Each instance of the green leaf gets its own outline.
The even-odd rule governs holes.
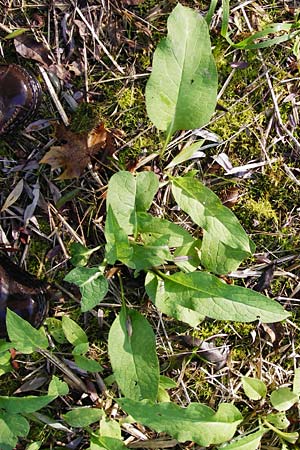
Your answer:
[[[104,414],[103,410],[101,409],[86,407],[80,407],[82,408],[77,408],[70,411],[63,415],[64,420],[72,427],[86,427],[100,420],[100,419]]]
[[[244,391],[248,398],[252,400],[259,400],[264,397],[265,397],[267,392],[267,388],[264,382],[256,378],[254,378],[243,376],[242,379],[242,383]]]
[[[143,172],[137,173],[136,180],[136,190],[135,207],[137,212],[142,212],[147,211],[150,207],[152,203],[154,197],[159,187],[159,181],[157,175],[152,172],[145,171]]]
[[[0,446],[1,450],[11,450],[15,448],[18,441],[18,437],[25,437],[28,433],[30,428],[28,422],[25,418],[18,414],[11,414],[6,411],[4,412],[0,411]]]
[[[248,435],[237,439],[233,441],[233,442],[221,447],[218,448],[221,450],[221,449],[232,450],[256,450],[259,446],[262,437],[265,433],[269,431],[270,430],[263,428],[259,428],[261,429],[256,432],[252,433]]]
[[[182,304],[171,299],[169,299],[165,289],[164,281],[161,278],[150,272],[146,276],[145,285],[146,291],[148,295],[157,308],[163,313],[180,321],[187,323],[192,327],[196,327],[205,317],[201,311],[191,309],[189,306],[185,306],[185,302]]]
[[[266,420],[277,428],[280,429],[286,429],[290,425],[290,421],[287,418],[284,412],[280,412],[276,413],[273,413],[269,414],[266,416]]]
[[[167,166],[166,169],[169,169],[176,166],[177,165],[190,159],[197,157],[199,157],[199,149],[200,149],[204,141],[205,140],[201,140],[193,143],[184,148],[180,152]],[[205,154],[202,152],[200,152],[200,155],[204,156]]]
[[[37,441],[33,442],[27,446],[26,445],[26,450],[39,450],[41,447],[43,443],[41,442],[43,441]]]
[[[69,282],[76,284],[80,287],[80,291],[82,295],[81,304],[81,311],[84,312],[91,310],[94,307],[98,305],[105,296],[108,290],[108,283],[106,278],[102,274],[98,268],[77,267],[67,274],[67,275],[64,279]]]
[[[137,227],[142,239],[145,244],[153,245],[153,242],[160,238],[165,238],[168,246],[177,248],[195,242],[194,238],[184,229],[174,223],[162,218],[154,217],[147,213],[137,213]]]
[[[211,274],[203,272],[199,272],[185,273],[179,272],[169,276],[163,274],[163,280],[159,279],[155,280],[153,275],[147,275],[146,282],[146,290],[149,296],[154,303],[161,311],[166,313],[179,320],[186,321],[187,317],[183,314],[181,318],[179,305],[184,308],[215,319],[222,320],[229,320],[243,322],[248,322],[259,320],[265,323],[280,321],[290,316],[279,303],[259,293],[246,288],[226,284],[215,276]]]
[[[152,72],[146,87],[146,104],[148,116],[157,128],[161,130],[168,130],[169,136],[178,130],[198,128],[206,124],[210,119],[216,106],[217,86],[217,73],[215,63],[212,54],[208,27],[203,17],[196,11],[178,4],[168,18],[168,36],[159,43],[154,54]]]
[[[292,392],[289,388],[285,387],[281,387],[271,393],[270,400],[273,407],[278,411],[286,411],[291,408],[294,404],[298,402],[298,395]]]
[[[86,357],[82,355],[74,355],[75,363],[76,363],[78,367],[89,372],[102,372],[103,370],[102,366],[96,361],[92,359]]]
[[[119,226],[123,231],[127,235],[135,234],[136,226],[136,207],[135,203],[136,199],[136,178],[129,172],[121,171],[114,174],[110,179],[108,184],[107,199],[106,198],[107,211],[111,208]]]
[[[116,421],[109,418],[105,416],[104,415],[101,419],[100,424],[100,428],[99,430],[101,437],[105,436],[115,438],[121,440],[121,428],[119,422]]]
[[[11,356],[10,352],[6,351],[5,353],[0,353],[0,376],[11,371],[12,369],[10,362]],[[10,345],[11,347],[11,344]]]
[[[167,402],[171,401],[170,398],[169,393],[168,395],[167,389],[173,388],[177,387],[177,383],[173,381],[173,380],[165,376],[161,375],[159,381],[158,398],[158,402]]]
[[[76,242],[77,243],[72,243],[70,247],[71,259],[71,263],[75,266],[81,267],[86,265],[87,264],[91,254],[98,250],[100,246],[90,249],[87,248],[81,244]]]
[[[84,344],[88,343],[88,338],[84,330],[74,321],[69,317],[64,315],[62,318],[62,327],[65,335],[69,343],[73,344],[73,346],[76,346],[80,344]]]
[[[223,206],[219,198],[208,188],[204,186],[201,182],[190,177],[177,177],[172,179],[172,192],[176,201],[182,210],[189,214],[193,221],[204,230],[201,251],[201,263],[209,270],[219,274],[224,274],[237,269],[242,260],[252,254],[254,250],[254,244],[248,237],[235,215],[227,207]]]
[[[295,370],[293,384],[293,393],[294,393],[299,396],[300,394],[300,368],[296,368]]]
[[[22,413],[31,413],[37,411],[47,405],[57,397],[47,395],[45,396],[29,396],[20,398],[16,397],[0,396],[0,408],[5,409],[10,413],[15,413],[13,414]]]
[[[113,323],[110,329],[108,341],[108,350],[115,378],[124,395],[137,400],[145,398],[156,400],[157,396],[159,379],[159,365],[156,353],[155,336],[151,327],[148,322],[141,314],[134,310],[128,310],[123,307],[120,313]]]
[[[40,396],[14,397],[4,396],[0,396],[0,409],[5,409],[9,413],[15,414],[20,413],[32,413],[42,408],[47,405],[60,395],[66,395],[69,391],[66,383],[61,381],[56,377],[54,376],[51,381],[49,385],[48,391],[48,395]]]
[[[133,250],[133,253],[127,265],[132,268],[137,270],[137,271],[150,269],[152,267],[159,266],[163,264],[167,261],[172,261],[173,258],[170,252],[167,244],[168,238],[167,236],[162,236],[162,237],[153,242],[152,245],[140,245],[136,243],[132,243],[131,246]]]
[[[136,235],[136,215],[137,211],[142,212],[146,211],[151,205],[154,196],[158,189],[158,177],[152,172],[142,172],[137,174],[136,177],[129,172],[125,171],[120,171],[112,176],[109,181],[108,186],[107,198],[106,202],[107,206],[107,213],[111,207],[111,209],[119,228],[121,228],[126,235]],[[109,231],[111,233],[116,232],[119,230],[114,230],[115,224],[111,223]],[[108,233],[106,229],[104,233]],[[106,240],[111,241],[111,239]]]
[[[48,395],[53,397],[55,398],[59,396],[67,395],[69,391],[69,390],[68,386],[66,382],[60,380],[58,377],[54,376],[53,376],[48,388]]]
[[[182,271],[186,272],[190,272],[194,271],[198,268],[200,264],[200,260],[199,256],[201,247],[201,240],[194,240],[194,241],[179,248],[174,251],[174,260],[173,260],[177,267],[179,267]]]
[[[62,326],[62,321],[52,317],[46,319],[46,323],[48,331],[55,340],[57,342],[62,344],[68,342],[63,331]]]
[[[105,436],[100,437],[92,436],[90,446],[90,450],[128,450],[128,447],[124,445],[124,443],[120,440],[113,437]]]
[[[106,219],[105,226],[105,232],[106,244],[105,249],[106,251],[105,256],[109,264],[113,265],[116,261],[120,261],[124,263],[124,264],[128,264],[133,253],[133,251],[129,244],[128,236],[125,232],[119,225],[115,215],[111,206],[108,206]]]
[[[6,321],[7,331],[9,338],[12,343],[14,348],[22,353],[27,354],[33,353],[36,349],[46,349],[48,346],[48,340],[44,333],[42,329],[38,330],[34,328],[31,324],[12,311],[7,309],[6,317]]]
[[[73,348],[72,353],[74,356],[77,355],[83,355],[87,353],[89,349],[89,345],[88,342],[84,342],[77,345]]]
[[[122,399],[118,399],[117,402],[127,414],[131,415],[136,421],[153,429],[157,432],[165,432],[175,438],[180,442],[193,441],[202,446],[208,446],[214,444],[219,444],[232,438],[238,425],[242,420],[242,416],[236,407],[231,404],[220,404],[217,412],[205,405],[198,403],[192,403],[186,408],[182,408],[175,404],[168,402],[157,404],[153,404],[148,401],[136,401],[126,398]]]

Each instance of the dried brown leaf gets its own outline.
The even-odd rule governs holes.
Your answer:
[[[21,56],[27,59],[32,59],[40,63],[44,66],[48,67],[52,62],[48,49],[44,45],[44,44],[35,40],[34,37],[25,34],[21,35],[14,39],[14,42],[16,50]]]
[[[99,153],[100,151],[104,152],[105,156],[112,151],[112,147],[114,148],[111,135],[105,128],[102,122],[89,133],[75,133],[63,126],[59,126],[56,131],[56,135],[57,139],[64,142],[61,146],[54,146],[45,154],[40,163],[51,165],[52,170],[61,167],[64,169],[63,173],[57,178],[64,179],[78,178],[90,162],[92,157]]]

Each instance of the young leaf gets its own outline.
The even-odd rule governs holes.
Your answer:
[[[69,317],[67,316],[63,316],[62,319],[62,327],[65,335],[68,341],[69,342],[75,346],[76,346],[83,343],[88,343],[88,338],[86,334],[82,328],[74,321]]]
[[[218,448],[221,450],[221,449],[230,450],[255,450],[260,447],[259,446],[262,437],[265,433],[269,431],[268,429],[264,428],[259,428],[261,429],[256,432],[252,433],[246,436],[237,439],[227,445]]]
[[[7,331],[9,338],[12,343],[14,348],[19,351],[25,354],[29,354],[40,348],[41,349],[46,349],[48,346],[48,341],[42,329],[41,330],[37,330],[29,323],[11,310],[7,309],[6,317],[6,321]]]
[[[278,411],[286,411],[292,407],[299,400],[298,395],[292,392],[289,388],[285,387],[281,387],[271,393],[270,400],[273,407]]]
[[[76,242],[71,244],[70,250],[71,256],[72,256],[70,261],[73,265],[74,266],[81,267],[86,265],[92,253],[93,253],[98,250],[99,250],[100,246],[89,249],[82,245],[82,244]]]
[[[150,274],[146,279],[146,290],[149,296],[159,309],[175,318],[184,321],[186,317],[180,318],[180,311],[177,306],[180,306],[218,320],[230,320],[242,322],[248,322],[259,320],[266,323],[281,321],[290,315],[288,314],[279,303],[261,294],[246,288],[226,284],[212,274],[201,272],[184,273],[179,272],[169,276],[164,274],[163,280],[156,279],[156,282]]]
[[[284,412],[280,412],[276,413],[271,413],[266,416],[266,420],[277,428],[281,430],[282,429],[286,429],[290,425],[290,421],[287,418]]]
[[[167,165],[166,169],[169,169],[176,166],[177,165],[190,159],[196,158],[203,157],[205,156],[205,152],[199,151],[204,141],[205,140],[201,140],[193,143],[184,148],[183,149],[179,154],[175,156],[173,160]]]
[[[205,405],[198,403],[192,403],[186,408],[182,408],[173,403],[168,402],[157,404],[153,404],[147,400],[138,402],[127,398],[117,400],[118,403],[126,413],[132,416],[134,420],[147,426],[158,432],[165,432],[175,438],[180,442],[193,441],[202,446],[208,446],[214,444],[219,444],[232,438],[238,425],[242,420],[242,416],[236,407],[231,404],[220,404],[217,412]]]
[[[129,310],[122,308],[121,312],[112,325],[110,329],[108,341],[108,350],[115,378],[123,394],[133,399],[138,400],[146,398],[155,401],[157,397],[159,378],[159,367],[155,344],[155,336],[151,327],[148,322],[141,314],[134,310]]]
[[[80,291],[82,295],[81,304],[81,311],[84,312],[88,311],[100,303],[105,296],[108,290],[108,283],[106,278],[101,273],[98,268],[93,268],[77,267],[67,274],[67,275],[64,279],[69,282],[76,284],[80,287]]]
[[[161,130],[168,130],[169,136],[177,130],[192,129],[201,127],[209,121],[216,105],[217,87],[217,73],[215,63],[212,57],[208,26],[205,21],[198,12],[178,4],[168,18],[168,36],[159,43],[154,54],[152,72],[146,87],[146,104],[148,116],[157,128]]]
[[[242,378],[242,383],[244,391],[248,398],[252,400],[258,400],[266,396],[267,390],[266,386],[264,382],[258,379],[244,376]]]
[[[201,227],[204,231],[201,250],[201,262],[210,271],[220,274],[224,274],[237,269],[242,260],[252,254],[254,250],[254,244],[248,237],[238,220],[231,210],[223,206],[219,198],[208,188],[204,186],[201,182],[190,177],[177,177],[172,179],[172,192],[176,201],[182,210],[189,214],[195,223]]]
[[[48,391],[48,396],[51,396],[55,398],[59,396],[67,395],[69,391],[69,389],[67,383],[63,381],[61,381],[58,377],[54,376],[53,375],[52,379],[49,384]]]
[[[64,420],[72,427],[86,427],[100,420],[100,419],[104,414],[103,410],[101,409],[86,407],[82,407],[80,408],[76,408],[70,411],[63,415]]]

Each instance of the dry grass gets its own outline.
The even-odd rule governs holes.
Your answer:
[[[110,291],[104,302],[90,314],[79,315],[79,292],[62,280],[70,268],[69,246],[74,241],[92,248],[104,242],[103,230],[105,219],[105,191],[110,176],[119,169],[135,167],[150,168],[160,174],[170,158],[190,137],[190,133],[181,133],[170,143],[165,161],[157,159],[156,152],[160,149],[161,138],[152,127],[146,116],[143,94],[145,84],[150,72],[152,54],[158,39],[165,34],[166,19],[174,4],[168,1],[159,3],[147,1],[132,7],[121,1],[71,1],[50,2],[0,1],[0,53],[5,62],[20,64],[30,68],[40,79],[44,93],[37,119],[43,120],[46,127],[1,138],[0,146],[0,204],[3,205],[13,187],[23,178],[25,185],[22,195],[0,215],[0,243],[17,249],[14,259],[38,276],[47,279],[52,287],[51,317],[59,317],[68,314],[86,329],[96,357],[106,367],[104,376],[111,374],[105,345],[108,331],[120,303],[120,287],[117,277],[110,278]],[[152,325],[157,335],[157,345],[163,373],[177,382],[177,388],[171,391],[171,398],[182,406],[194,401],[201,401],[215,408],[220,401],[233,402],[246,414],[245,431],[252,427],[259,409],[268,413],[269,403],[257,405],[246,398],[241,387],[241,375],[261,378],[270,390],[283,385],[290,386],[299,356],[299,319],[298,310],[300,286],[299,258],[300,238],[300,177],[298,164],[300,152],[299,119],[298,113],[299,61],[293,53],[293,42],[288,41],[274,47],[246,52],[232,49],[220,35],[222,12],[218,7],[211,25],[212,42],[220,76],[219,102],[226,110],[218,110],[206,130],[219,136],[219,143],[207,149],[206,157],[179,168],[180,175],[192,169],[199,169],[205,183],[227,200],[229,188],[236,187],[238,195],[232,208],[257,244],[257,254],[231,277],[241,284],[252,288],[271,263],[275,264],[274,275],[263,292],[277,299],[292,312],[292,318],[273,328],[257,325],[230,324],[207,320],[194,331],[159,314],[145,296],[140,279],[134,280],[131,274],[122,269],[125,294],[130,304],[141,309]],[[117,150],[112,160],[106,163],[95,160],[78,180],[57,181],[58,171],[51,172],[48,167],[37,164],[55,140],[52,122],[84,124],[85,117],[75,112],[76,106],[89,102],[108,127],[121,130],[117,135]],[[295,21],[299,12],[292,1],[269,2],[251,1],[231,2],[230,27],[234,41],[238,41],[267,23]],[[201,349],[192,349],[178,341],[178,335],[190,334],[213,343],[218,350],[231,351],[225,366],[219,369],[201,359]],[[7,33],[21,28],[27,28],[34,39],[44,46],[43,62],[24,58],[16,53],[13,39],[3,40]],[[13,389],[22,384],[27,377],[42,373],[48,377],[53,369],[52,361],[38,360],[30,363],[30,358],[21,358],[19,369],[14,371]],[[194,225],[174,209],[168,188],[162,188],[153,208],[153,214],[170,218],[191,231]],[[45,448],[61,448],[75,440],[75,434],[50,430],[42,432],[34,427],[28,439],[43,439]],[[79,399],[75,391],[68,397],[68,403],[58,402],[56,408],[49,408],[49,414],[57,421],[69,407],[92,403],[92,397]],[[119,414],[109,399],[101,396],[103,386],[100,379],[91,378],[97,400],[113,417]],[[142,436],[152,439],[156,436],[139,425],[123,431],[128,443]],[[240,171],[227,175],[214,156],[226,154],[235,168],[240,166]],[[275,439],[262,445],[263,449],[279,449],[281,444]],[[188,6],[207,10],[209,2],[187,2]],[[197,450],[198,446],[171,444],[172,448]],[[87,435],[81,441],[71,448],[87,448]],[[7,384],[0,381],[0,392],[7,396]],[[91,258],[93,263],[101,262],[101,252]],[[238,62],[247,62],[247,68],[239,69]],[[39,198],[29,211],[35,195]],[[70,352],[70,348],[62,347],[61,352]],[[290,430],[297,429],[297,423]]]

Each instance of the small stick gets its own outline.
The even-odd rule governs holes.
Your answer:
[[[45,82],[53,101],[58,111],[65,126],[69,126],[69,120],[56,93],[47,73],[45,69],[41,66],[39,66],[39,69]]]

